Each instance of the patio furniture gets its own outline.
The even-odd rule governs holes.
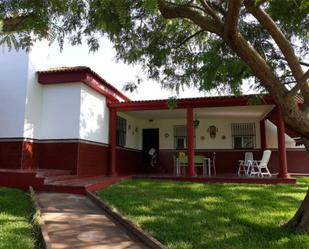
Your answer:
[[[253,153],[251,152],[246,152],[245,155],[245,159],[243,160],[239,160],[238,176],[239,175],[241,175],[241,173],[245,173],[243,174],[248,175],[252,164],[251,162],[253,161]]]
[[[207,175],[207,167],[208,165],[208,170],[209,172],[210,163],[210,159],[203,156],[197,155],[198,156],[194,156],[194,161],[195,167],[202,167],[203,176]]]
[[[186,167],[188,164],[188,160],[187,156],[180,156],[176,158],[176,176],[180,176],[181,174],[181,169],[182,167]]]
[[[207,165],[208,167],[208,171],[210,175],[211,169],[210,170],[211,165],[211,161],[210,158],[205,158],[207,157],[196,155],[198,156],[194,156],[194,161],[195,167],[202,167],[203,171],[203,176],[207,175]],[[176,175],[178,176],[182,175],[182,167],[187,167],[188,165],[188,158],[189,157],[181,155],[183,156],[178,156],[176,159]]]
[[[271,153],[271,151],[269,150],[265,150],[263,153],[262,159],[258,161],[259,160],[253,160],[250,172],[250,176],[256,175],[262,177],[264,177],[264,175],[270,176],[271,178],[271,174],[267,166],[270,159]]]
[[[215,164],[216,156],[216,152],[213,152],[213,156],[212,160],[209,159],[208,174],[210,177],[211,175],[211,168],[213,171],[215,177],[216,175],[216,168]]]

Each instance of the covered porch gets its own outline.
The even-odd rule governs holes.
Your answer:
[[[280,110],[274,104],[270,96],[264,96],[260,105],[250,105],[248,99],[252,96],[230,97],[224,97],[214,97],[177,100],[176,108],[170,110],[166,100],[150,101],[136,101],[121,103],[110,103],[110,160],[109,171],[111,176],[118,176],[117,166],[122,158],[118,156],[117,138],[117,116],[122,116],[130,121],[128,127],[136,127],[134,131],[140,135],[136,144],[136,149],[142,152],[140,163],[145,165],[145,154],[149,148],[145,148],[145,131],[153,129],[158,129],[157,157],[158,162],[156,170],[151,168],[146,173],[143,169],[138,175],[168,179],[183,179],[193,178],[197,181],[225,181],[232,179],[237,182],[240,178],[242,182],[252,181],[253,177],[237,176],[238,160],[244,159],[245,152],[249,151],[253,153],[255,161],[261,159],[263,151],[267,148],[266,120],[270,120],[276,123],[277,128],[276,141],[278,149],[273,150],[270,162],[272,174],[271,179],[290,179],[287,160],[285,130],[285,126],[280,114]],[[211,159],[216,153],[216,175],[203,174],[203,169],[195,163],[196,155]],[[177,174],[176,161],[180,153],[185,153],[187,160],[187,166],[182,174]],[[185,134],[176,134],[175,126],[185,128]],[[252,132],[242,137],[237,133],[243,130]],[[246,148],[245,143],[249,143]]]

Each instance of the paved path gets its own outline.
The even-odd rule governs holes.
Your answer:
[[[116,224],[99,208],[86,197],[80,195],[53,193],[38,193],[38,202],[41,209],[42,218],[46,225],[48,235],[49,235],[52,249],[103,249],[107,248],[112,249],[150,249],[129,235],[124,228],[117,224]]]

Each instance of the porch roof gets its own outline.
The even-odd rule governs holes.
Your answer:
[[[261,99],[261,105],[271,105],[275,104],[273,98],[269,95],[243,95],[241,96],[221,96],[209,97],[187,98],[177,99],[177,105],[174,109],[181,109],[190,107],[194,108],[211,107],[217,107],[240,106],[246,106],[250,105],[250,99],[259,96]],[[169,99],[163,99],[159,100],[148,100],[136,101],[116,102],[112,102],[108,103],[108,106],[118,111],[128,111],[151,110],[156,110],[169,109],[168,103]]]
[[[274,105],[252,105],[250,106],[235,106],[213,107],[204,107],[194,108],[194,113],[195,119],[236,119],[256,119],[260,120],[267,116],[274,108]],[[187,113],[186,109],[162,109],[160,110],[148,110],[126,111],[121,111],[137,119],[142,120],[155,120],[178,119],[186,119]]]

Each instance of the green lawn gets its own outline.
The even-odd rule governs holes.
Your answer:
[[[25,192],[16,189],[4,188],[0,188],[0,249],[30,249],[35,248],[35,236],[33,231],[32,226],[29,221],[31,218],[32,209],[31,208],[30,199]]]
[[[214,249],[264,249],[268,248],[275,249],[309,249],[309,235],[293,232],[279,226],[292,217],[304,196],[309,185],[309,178],[298,178],[298,185],[265,185],[243,184],[205,184],[148,180],[128,180],[110,187],[99,192],[100,197],[126,215],[171,249]]]

